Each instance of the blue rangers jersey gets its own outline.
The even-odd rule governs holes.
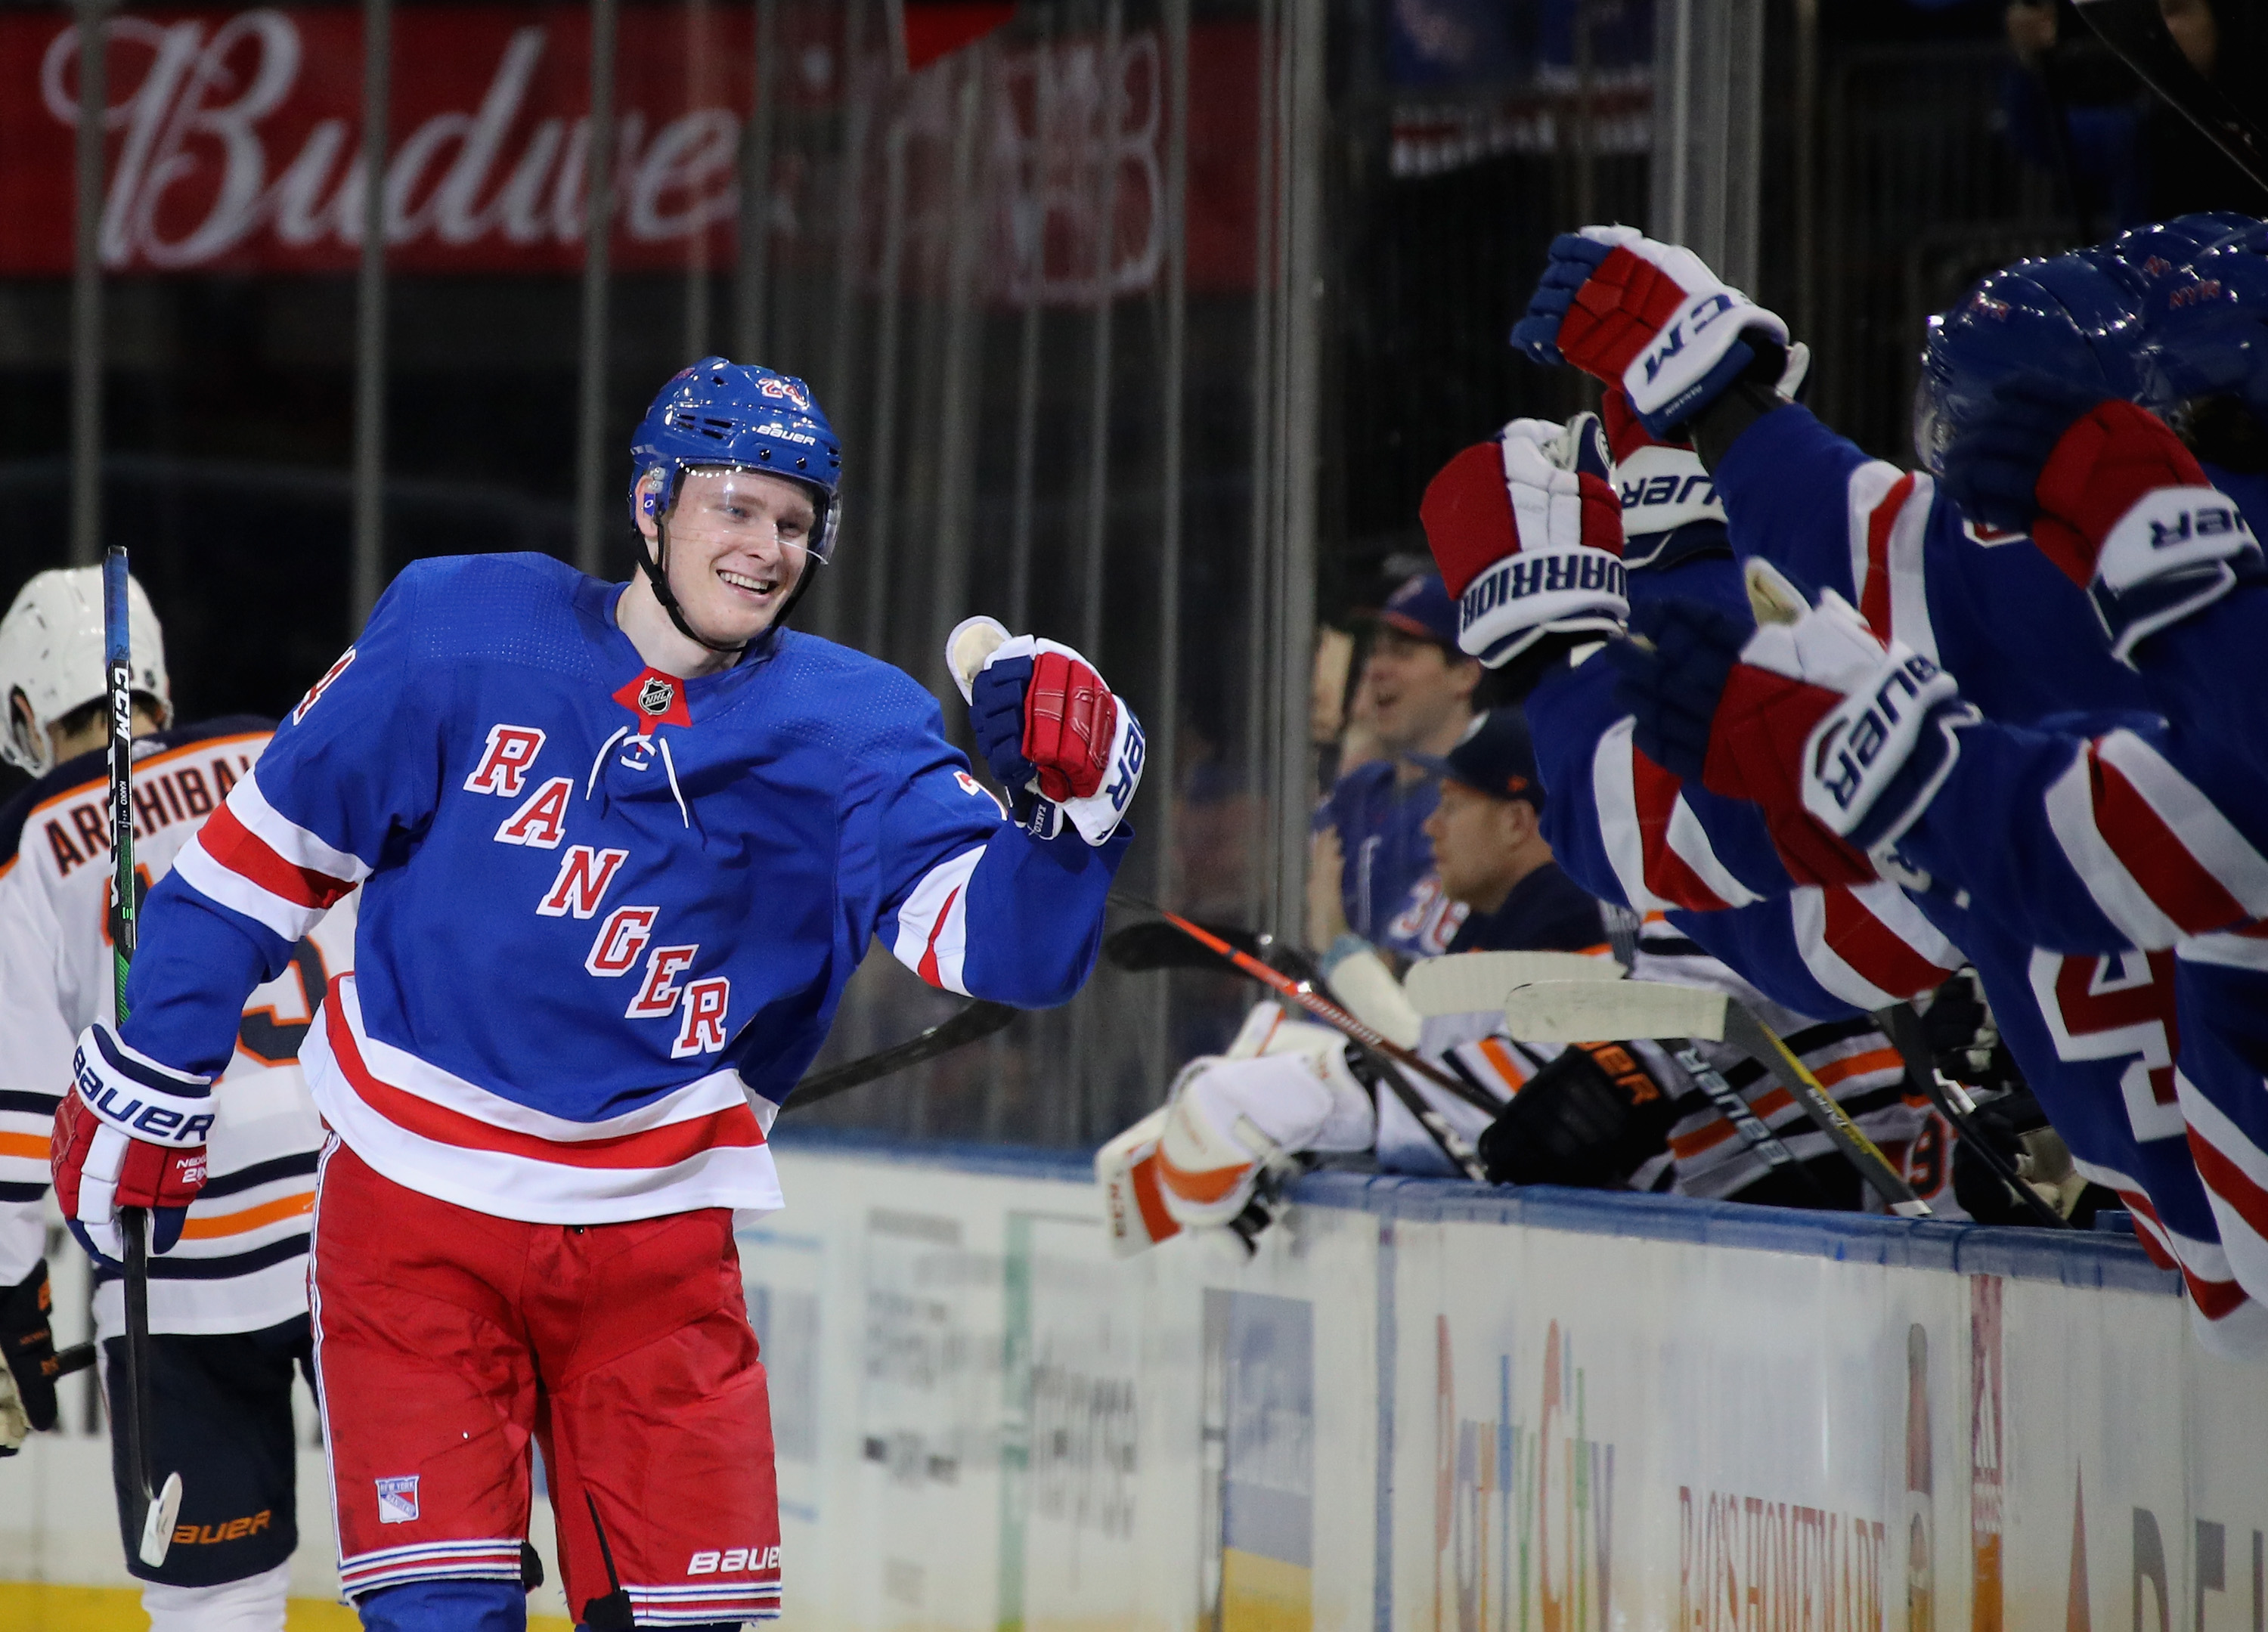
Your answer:
[[[300,1055],[318,1105],[336,1136],[388,1179],[473,1209],[530,1222],[600,1223],[714,1206],[765,1209],[782,1204],[765,1135],[777,1108],[821,1045],[846,981],[874,938],[936,987],[1030,1007],[1067,1001],[1093,967],[1108,888],[1130,834],[1092,849],[1073,831],[1043,842],[1011,824],[943,736],[938,705],[901,671],[808,635],[776,630],[731,670],[685,681],[647,667],[614,619],[621,591],[540,555],[498,555],[420,562],[394,581],[358,642],[318,681],[148,901],[122,1040],[174,1069],[209,1074],[226,1061],[242,993],[284,966],[292,945],[353,886],[363,888],[356,972],[335,979]]]
[[[297,1058],[330,978],[352,970],[356,898],[350,896],[296,945],[275,975],[238,1004],[208,1147],[209,1180],[189,1208],[179,1245],[151,1263],[150,1311],[152,1330],[181,1334],[259,1331],[306,1312],[306,1252],[321,1127]],[[40,1256],[45,1242],[50,1127],[70,1077],[75,1038],[90,1023],[114,1021],[114,983],[108,925],[111,885],[106,753],[97,750],[53,768],[0,812],[0,1283],[14,1284]],[[136,873],[144,886],[165,877],[185,845],[261,754],[274,727],[266,720],[234,718],[169,730],[136,739],[133,789]],[[107,1274],[97,1275],[96,1325],[107,1335],[123,1328],[119,1285]]]

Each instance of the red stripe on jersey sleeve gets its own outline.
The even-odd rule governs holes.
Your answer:
[[[2088,749],[2090,802],[2096,827],[2106,844],[2155,906],[2185,934],[2205,933],[2245,921],[2250,915],[2195,856],[2117,768],[2101,758],[2091,742]]]
[[[1866,582],[1860,586],[1860,615],[1885,643],[1893,638],[1889,549],[1890,535],[1916,484],[1914,474],[1909,471],[1893,485],[1868,515]]]
[[[1705,911],[1722,910],[1729,906],[1668,843],[1668,829],[1682,792],[1682,780],[1633,747],[1631,753],[1633,800],[1638,829],[1645,887],[1656,896],[1677,907]]]
[[[215,807],[198,833],[197,843],[215,863],[283,900],[302,907],[325,910],[350,893],[353,884],[292,864],[239,821],[225,801]]]
[[[949,893],[932,927],[917,972],[925,982],[940,989],[944,986],[937,952],[938,943],[948,923],[961,890],[958,886]]]
[[[1846,887],[1836,886],[1823,891],[1823,937],[1829,946],[1857,974],[1880,989],[1905,998],[1934,989],[1952,974],[1922,954],[1889,925],[1878,917]]]
[[[632,1134],[585,1141],[556,1141],[502,1128],[427,1100],[376,1078],[364,1062],[337,996],[335,981],[332,999],[325,1006],[328,1036],[334,1055],[364,1103],[400,1128],[440,1144],[495,1152],[559,1165],[592,1169],[659,1169],[675,1165],[717,1147],[759,1147],[767,1142],[753,1111],[744,1103],[704,1116]]]

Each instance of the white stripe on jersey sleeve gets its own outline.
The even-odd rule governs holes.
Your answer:
[[[973,874],[986,849],[980,844],[939,864],[922,878],[897,910],[897,931],[891,949],[895,958],[932,984],[962,996],[969,995],[964,981],[968,893]]]
[[[1638,819],[1634,775],[1632,763],[1634,722],[1626,717],[1604,731],[1594,753],[1593,767],[1594,802],[1604,851],[1631,908],[1640,913],[1659,912],[1677,905],[1654,894],[1646,886],[1643,835]]]
[[[292,902],[217,863],[203,849],[200,838],[192,838],[175,858],[174,869],[185,881],[209,899],[255,921],[287,943],[296,943],[313,930],[328,910]]]
[[[361,882],[372,869],[352,853],[335,849],[321,838],[275,810],[258,786],[258,769],[256,766],[239,779],[225,801],[238,822],[291,864],[351,884]]]
[[[2268,863],[2212,801],[2146,741],[2131,731],[2117,730],[2096,740],[2092,749],[2102,761],[2119,771],[2203,871],[2254,917],[2268,916]]]
[[[2168,946],[2180,939],[2180,929],[2154,902],[2140,883],[2131,873],[2096,823],[2088,749],[2083,746],[2063,775],[2048,786],[2043,802],[2050,828],[2095,903],[2114,927],[2133,945],[2146,947]]]

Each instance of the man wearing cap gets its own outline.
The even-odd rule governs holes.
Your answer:
[[[1469,910],[1448,946],[1448,952],[1532,950],[1587,951],[1608,941],[1599,904],[1561,870],[1540,827],[1544,794],[1527,723],[1518,708],[1505,705],[1482,715],[1445,757],[1410,756],[1440,778],[1438,805],[1424,823],[1442,891]]]
[[[1470,725],[1481,665],[1457,647],[1457,610],[1437,574],[1420,574],[1405,579],[1374,615],[1375,630],[1361,676],[1381,758],[1358,766],[1340,778],[1316,813],[1310,894],[1310,943],[1327,946],[1339,933],[1350,933],[1405,958],[1433,956],[1446,951],[1466,911],[1442,891],[1425,827],[1438,798],[1436,778],[1407,755],[1447,754]]]

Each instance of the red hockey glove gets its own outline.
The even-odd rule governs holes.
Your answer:
[[[1747,334],[1785,347],[1789,340],[1785,321],[1722,283],[1691,251],[1653,240],[1626,226],[1590,226],[1553,240],[1550,261],[1512,337],[1513,345],[1540,363],[1569,363],[1609,384],[1623,384],[1648,430],[1660,436],[1690,418],[1730,385],[1756,357]]]
[[[2261,567],[2261,550],[2243,515],[2231,498],[2212,486],[2200,466],[2169,426],[2131,401],[2106,401],[2095,406],[2065,430],[2039,474],[2036,492],[2040,511],[2031,531],[2035,544],[2063,571],[2088,592],[2118,658],[2127,661],[2140,641],[2209,605]]]
[[[1562,426],[1539,420],[1513,420],[1495,439],[1463,450],[1432,479],[1421,503],[1420,518],[1447,592],[1460,599],[1460,647],[1490,666],[1503,666],[1550,634],[1589,631],[1605,637],[1619,631],[1629,609],[1622,561],[1622,508],[1607,475],[1606,447],[1596,416],[1584,413]]]
[[[1012,797],[1015,820],[1042,837],[1052,837],[1067,817],[1090,845],[1102,844],[1121,821],[1139,781],[1146,748],[1138,722],[1083,658],[1068,647],[1027,636],[1011,637],[991,619],[971,619],[956,628],[947,643],[948,661],[968,703],[979,752]],[[966,674],[954,654],[970,650],[968,636],[978,626],[988,626],[993,638],[979,666]]]
[[[1885,647],[1853,608],[1831,592],[1809,606],[1791,584],[1761,562],[1747,568],[1753,599],[1799,613],[1790,621],[1766,620],[1743,648],[1719,707],[1704,783],[1713,790],[1786,810],[1793,790],[1794,805],[1852,849],[1871,855],[1884,854],[1921,817],[1958,759],[1958,729],[1979,718],[1951,679],[1927,658],[1896,642]]]
[[[74,1235],[99,1264],[118,1268],[124,1253],[118,1211],[129,1206],[151,1209],[154,1216],[152,1251],[164,1253],[179,1240],[187,1209],[206,1181],[206,1139],[215,1119],[210,1084],[202,1078],[174,1071],[129,1048],[99,1024],[82,1034],[74,1061],[74,1084],[57,1111],[51,1144],[51,1165],[59,1204]]]

